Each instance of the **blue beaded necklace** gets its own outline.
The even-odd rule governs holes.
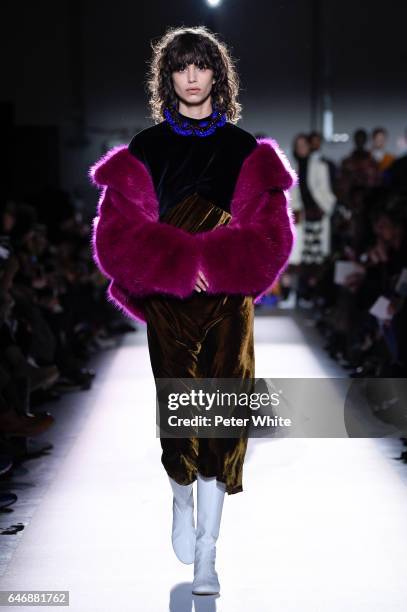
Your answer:
[[[204,137],[214,133],[217,128],[223,126],[226,122],[226,114],[220,112],[214,105],[214,110],[208,119],[200,120],[196,123],[185,120],[178,111],[175,106],[171,107],[165,107],[163,111],[165,118],[172,130],[181,135],[185,136],[192,135],[196,135],[200,137]]]

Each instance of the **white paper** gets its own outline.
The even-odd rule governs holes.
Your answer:
[[[384,296],[380,296],[372,306],[369,311],[371,314],[379,319],[390,319],[393,317],[387,311],[388,305],[390,304],[390,300]]]
[[[8,259],[10,253],[9,249],[6,248],[1,245],[0,246],[0,258],[3,259]]]
[[[344,285],[346,277],[351,274],[356,272],[360,272],[363,274],[365,271],[364,267],[357,263],[357,262],[345,260],[339,260],[335,262],[334,280],[335,284]]]

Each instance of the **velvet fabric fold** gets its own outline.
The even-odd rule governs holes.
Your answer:
[[[166,378],[230,378],[242,380],[242,389],[249,393],[255,374],[255,366],[253,332],[254,312],[253,297],[244,295],[211,294],[195,292],[186,298],[162,295],[150,295],[141,300],[147,323],[147,336],[151,365],[155,379]],[[218,481],[225,483],[227,494],[233,494],[243,491],[243,467],[247,444],[246,430],[237,438],[213,438],[195,437],[189,438],[161,437],[162,456],[161,461],[169,476],[180,484],[189,484],[196,480],[197,472],[208,477],[215,476]],[[230,214],[195,193],[178,204],[163,217],[162,222],[196,235],[228,225],[232,219]]]

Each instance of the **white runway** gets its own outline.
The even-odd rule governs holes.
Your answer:
[[[154,388],[144,330],[128,336],[124,345],[112,351],[110,360],[88,394],[81,392],[68,395],[80,417],[82,401],[85,416],[67,451],[21,537],[1,581],[1,590],[70,590],[70,610],[77,612],[165,612],[216,611],[227,612],[391,612],[407,611],[407,482],[398,463],[393,460],[395,443],[382,439],[250,439],[243,477],[244,492],[226,497],[217,552],[217,566],[222,590],[219,598],[191,596],[192,567],[180,564],[172,551],[170,539],[172,497],[168,479],[160,462],[161,448],[155,432]],[[345,375],[301,330],[294,318],[286,314],[274,317],[256,317],[256,376],[305,377]]]

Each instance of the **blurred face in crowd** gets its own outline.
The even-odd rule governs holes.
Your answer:
[[[312,134],[310,137],[310,147],[311,151],[319,151],[321,147],[322,142],[320,134]]]
[[[2,231],[8,234],[11,232],[15,224],[15,216],[8,212],[4,212],[2,218]]]
[[[386,144],[387,136],[385,132],[383,131],[379,131],[374,135],[372,140],[373,144],[373,148],[378,149],[382,149],[384,148]]]
[[[391,220],[387,215],[382,215],[374,222],[373,227],[374,232],[378,238],[382,239],[386,242],[390,242],[394,239],[396,230],[395,226]]]
[[[22,242],[25,246],[26,250],[31,253],[38,255],[42,254],[46,249],[48,245],[48,240],[46,236],[42,231],[35,228],[31,228],[22,238]]]
[[[307,138],[301,136],[296,139],[294,149],[297,156],[301,158],[304,158],[308,156],[310,152],[310,146],[309,142]]]
[[[201,65],[189,64],[172,73],[173,86],[176,94],[181,101],[187,105],[198,105],[205,101],[210,94],[212,88],[214,71],[210,68]]]
[[[358,149],[364,149],[366,145],[367,141],[367,133],[363,130],[357,130],[354,135],[354,140],[355,144]]]

